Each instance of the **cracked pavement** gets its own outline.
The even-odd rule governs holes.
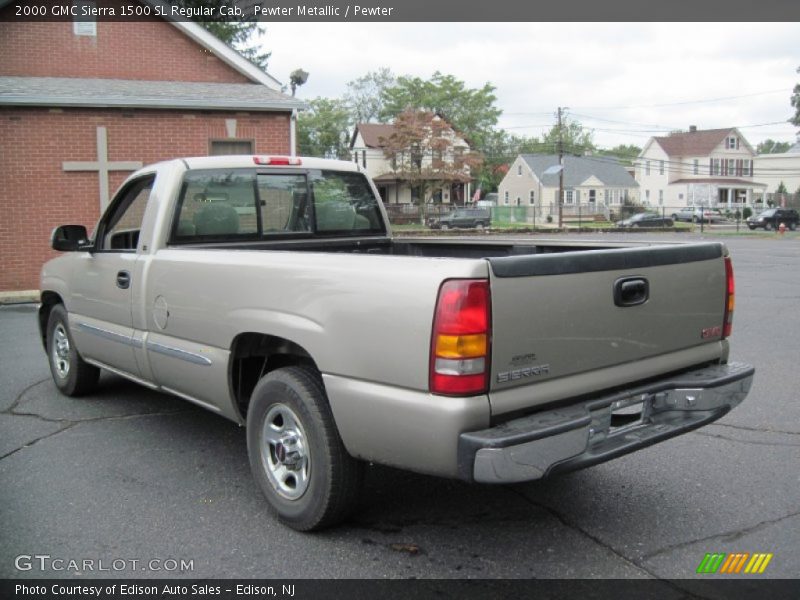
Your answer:
[[[503,487],[470,485],[374,466],[368,469],[363,505],[351,521],[334,530],[312,535],[297,533],[278,524],[270,514],[249,475],[244,431],[234,424],[183,401],[104,373],[98,393],[76,400],[61,396],[53,386],[36,327],[35,306],[0,306],[0,532],[0,577],[91,576],[277,577],[604,578],[691,578],[706,552],[774,552],[765,577],[795,578],[800,570],[800,410],[796,364],[800,342],[794,332],[800,325],[800,239],[724,239],[731,249],[738,281],[732,359],[754,363],[758,369],[753,390],[743,404],[715,424],[596,467],[544,481]],[[193,559],[194,571],[169,573],[137,570],[103,573],[14,570],[14,556],[39,553],[67,559]],[[684,594],[674,583],[665,582],[666,597]]]

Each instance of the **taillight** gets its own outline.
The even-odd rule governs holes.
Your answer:
[[[490,306],[489,283],[483,279],[446,280],[440,288],[435,312],[431,345],[430,370],[430,391],[435,394],[450,395],[474,395],[488,392],[490,345]]]
[[[726,294],[723,327],[723,340],[731,335],[732,331],[733,316],[735,303],[735,283],[731,257],[725,257],[724,260],[726,276]]]
[[[255,164],[259,165],[284,166],[298,166],[303,164],[301,158],[281,156],[254,156],[253,159]]]

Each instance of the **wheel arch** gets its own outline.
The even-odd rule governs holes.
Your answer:
[[[64,304],[63,298],[56,292],[47,290],[41,293],[41,301],[38,313],[38,323],[40,335],[43,346],[46,350],[47,338],[47,327],[50,314],[54,306],[60,304]]]
[[[254,388],[260,379],[266,374],[279,368],[290,366],[304,366],[319,373],[319,367],[311,355],[303,346],[289,339],[260,332],[251,332],[238,333],[231,343],[230,355],[228,363],[228,379],[231,396],[241,423],[246,422],[248,409]]]

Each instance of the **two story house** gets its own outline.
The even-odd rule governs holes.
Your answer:
[[[688,132],[675,133],[662,137],[651,137],[636,160],[636,178],[641,188],[642,203],[649,206],[663,206],[673,208],[685,206],[706,206],[751,204],[763,192],[766,186],[753,180],[753,160],[756,154],[753,148],[736,128],[701,130],[692,125]]]
[[[438,169],[438,165],[446,164],[450,168],[458,158],[471,152],[467,141],[446,124],[442,135],[447,137],[447,150],[441,153],[425,142],[415,149],[409,148],[406,160],[387,158],[386,150],[390,140],[397,130],[394,124],[359,123],[355,126],[350,145],[352,159],[363,168],[374,181],[384,204],[418,204],[422,201],[429,202],[433,201],[448,204],[462,205],[471,198],[470,169],[465,166],[454,176],[454,168]],[[424,186],[428,190],[422,193],[407,172],[415,165],[430,178],[431,185]],[[436,173],[447,170],[449,174]]]

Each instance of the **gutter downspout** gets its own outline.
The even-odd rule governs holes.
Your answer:
[[[296,156],[296,128],[297,116],[298,114],[297,109],[293,109],[290,118],[290,138],[289,143],[290,147],[289,152],[290,156],[292,157]]]

